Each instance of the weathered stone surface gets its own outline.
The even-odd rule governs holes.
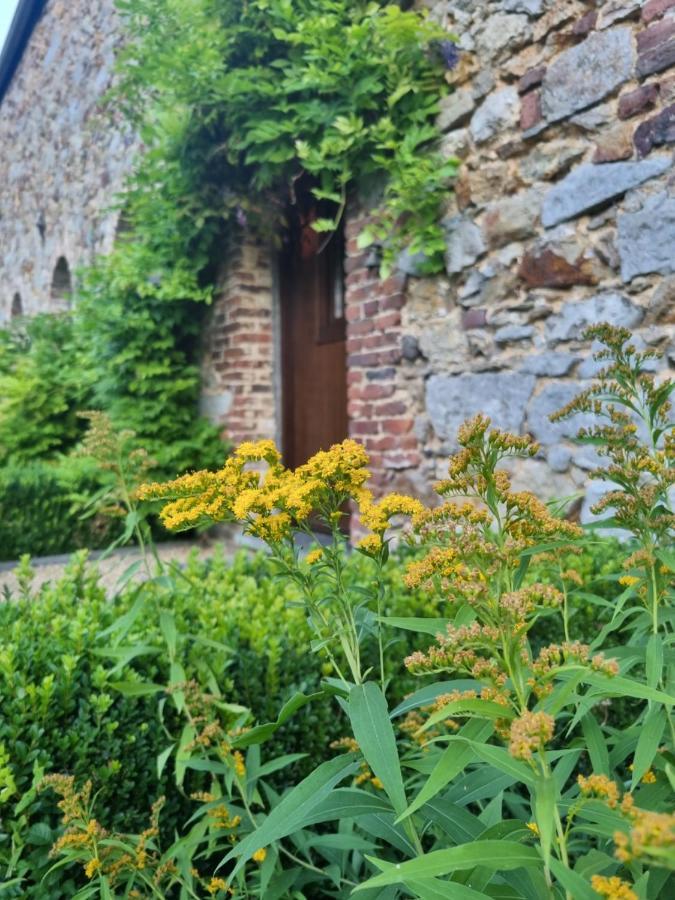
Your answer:
[[[618,113],[620,119],[627,119],[654,107],[658,101],[659,95],[659,85],[655,83],[640,86],[640,87],[627,93],[622,95],[619,99]]]
[[[529,432],[544,445],[558,444],[562,440],[575,437],[579,429],[583,427],[590,427],[596,421],[594,416],[587,414],[576,414],[568,419],[558,422],[551,422],[549,416],[565,406],[587,386],[588,382],[569,381],[552,383],[545,386],[541,392],[531,400],[527,412],[527,427]]]
[[[570,120],[571,123],[587,132],[594,132],[603,127],[615,121],[616,115],[613,105],[610,103],[605,103],[586,110],[573,116]]]
[[[477,47],[484,58],[494,58],[507,51],[512,51],[524,45],[529,39],[531,35],[531,29],[527,15],[521,14],[498,13],[488,18],[484,27],[477,37]]]
[[[529,131],[539,124],[542,120],[541,91],[533,91],[524,95],[521,100],[520,128],[524,131]]]
[[[546,66],[542,65],[528,70],[519,80],[518,85],[518,91],[521,95],[541,84],[546,72]]]
[[[598,18],[598,14],[597,10],[591,10],[576,21],[572,28],[572,34],[576,37],[586,37],[589,33],[593,31],[596,26]]]
[[[597,279],[588,260],[581,257],[571,263],[561,255],[557,254],[550,248],[533,250],[524,255],[518,274],[530,287],[569,287],[573,285],[589,285],[597,283]]]
[[[649,27],[637,37],[638,57],[637,72],[642,77],[664,70],[675,64],[675,21],[665,20]]]
[[[401,338],[401,354],[404,359],[410,362],[413,362],[420,357],[420,350],[418,341],[416,337],[412,335],[406,334]]]
[[[475,307],[465,311],[462,316],[462,325],[465,330],[469,330],[477,328],[484,328],[487,324],[487,313],[485,309]]]
[[[594,32],[580,44],[560,54],[549,67],[543,80],[543,110],[548,121],[557,121],[598,102],[631,77],[634,58],[634,53],[631,32],[627,26],[600,32]]]
[[[522,159],[519,164],[521,177],[528,182],[550,180],[568,168],[584,154],[586,148],[583,144],[570,142],[563,140],[553,140],[553,141],[536,144],[530,154]]]
[[[642,4],[642,0],[611,0],[611,2],[605,3],[600,12],[600,16],[598,24],[598,29],[605,29],[618,22],[626,19],[637,14],[640,10]]]
[[[473,221],[463,216],[456,216],[444,222],[447,238],[446,265],[448,273],[457,273],[471,265],[485,252],[486,248],[481,231]]]
[[[564,305],[558,314],[553,315],[546,321],[546,337],[551,344],[581,339],[582,333],[589,325],[607,321],[617,326],[632,328],[638,325],[643,317],[643,311],[634,305],[623,295],[609,291],[580,301],[570,302]]]
[[[664,274],[675,272],[675,198],[664,191],[646,198],[640,211],[621,213],[618,218],[618,246],[621,262],[621,275],[624,282],[630,281],[638,275],[657,272]]]
[[[440,152],[444,159],[456,158],[463,159],[467,157],[471,146],[469,132],[467,128],[462,128],[451,131],[443,136],[440,145]]]
[[[502,344],[513,343],[531,339],[534,334],[534,330],[533,326],[527,325],[508,325],[498,329],[495,333],[494,337],[496,344]]]
[[[470,130],[474,139],[478,144],[487,141],[498,132],[517,125],[520,109],[519,97],[515,87],[507,87],[499,90],[488,96],[484,102],[474,114],[471,121]]]
[[[641,17],[644,22],[649,23],[659,18],[668,10],[675,7],[675,0],[648,0],[643,7]]]
[[[399,255],[396,262],[396,266],[399,271],[407,275],[418,277],[422,275],[424,271],[425,265],[428,261],[427,255],[422,252],[411,253],[409,249],[405,248]]]
[[[568,374],[579,360],[579,356],[569,353],[549,352],[549,353],[528,357],[523,362],[520,368],[520,371],[542,377],[560,377]]]
[[[651,323],[672,325],[675,324],[675,277],[670,277],[663,280],[656,289],[650,300],[647,312],[647,320]]]
[[[471,204],[485,205],[496,197],[515,192],[520,185],[517,177],[510,166],[506,162],[497,161],[493,162],[487,162],[474,170],[466,169],[465,175],[466,179],[466,186]]]
[[[491,91],[492,91],[495,85],[495,79],[493,73],[488,69],[484,69],[477,74],[472,83],[472,91],[473,95],[476,100],[481,99]]]
[[[505,12],[522,13],[526,13],[532,16],[536,16],[541,15],[544,9],[544,4],[543,0],[502,0],[502,7]]]
[[[440,110],[437,122],[439,130],[443,132],[457,126],[469,118],[476,105],[472,91],[468,88],[462,87],[442,99],[440,105]]]
[[[535,187],[518,194],[498,201],[489,205],[486,209],[483,225],[486,239],[489,245],[494,248],[500,247],[513,241],[521,240],[536,234],[539,218],[541,203],[541,191]]]
[[[565,178],[549,190],[544,199],[542,210],[542,222],[547,228],[578,216],[596,207],[621,195],[627,191],[666,171],[670,165],[670,160],[664,158],[634,162],[625,162],[601,164],[583,164],[577,167]]]
[[[661,146],[675,142],[675,104],[668,107],[655,116],[640,124],[634,133],[634,142],[639,157],[644,159],[654,147]]]
[[[433,375],[426,383],[426,408],[435,431],[439,437],[455,441],[457,430],[464,421],[480,412],[489,416],[496,427],[516,433],[521,432],[527,404],[532,394],[536,380],[533,376],[517,373],[486,373],[451,375]]]
[[[572,460],[572,453],[570,449],[563,445],[553,446],[548,452],[547,459],[550,468],[555,472],[563,472],[568,471]]]
[[[597,144],[593,158],[593,163],[606,163],[627,160],[633,156],[634,152],[632,128],[626,125],[619,125],[602,135]]]

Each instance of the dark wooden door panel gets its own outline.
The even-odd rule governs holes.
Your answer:
[[[300,465],[316,452],[344,439],[348,433],[346,367],[346,328],[343,297],[343,243],[341,234],[336,234],[326,244],[325,236],[312,231],[311,222],[318,213],[311,209],[296,213],[281,265],[281,292],[283,371],[284,455],[286,464],[293,467]]]

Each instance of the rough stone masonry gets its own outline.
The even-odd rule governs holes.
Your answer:
[[[463,160],[454,194],[449,194],[444,224],[447,235],[446,274],[436,278],[418,278],[414,258],[402,257],[400,272],[381,283],[369,254],[358,250],[355,239],[368,214],[354,202],[347,221],[346,298],[350,432],[368,447],[377,486],[426,493],[431,480],[442,474],[462,419],[483,410],[500,426],[534,435],[542,444],[541,458],[514,466],[516,483],[544,494],[566,495],[587,488],[594,455],[571,441],[579,422],[550,424],[548,414],[565,403],[596,371],[580,335],[586,325],[602,319],[630,327],[639,342],[665,351],[664,368],[675,361],[675,0],[420,0],[429,13],[459,38],[460,61],[448,75],[455,91],[444,100],[438,122],[444,153]],[[108,208],[132,160],[135,140],[115,123],[97,116],[100,98],[108,87],[119,30],[112,0],[50,0],[0,109],[0,311],[7,318],[18,293],[25,313],[54,307],[49,290],[58,258],[66,257],[72,270],[113,244],[117,215]],[[278,311],[274,288],[274,255],[251,238],[229,257],[206,340],[204,408],[233,439],[280,434]],[[589,490],[582,513],[586,519],[593,492]]]

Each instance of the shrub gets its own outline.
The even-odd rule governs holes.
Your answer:
[[[111,523],[98,517],[86,520],[82,518],[82,497],[89,497],[98,487],[95,476],[73,470],[63,465],[34,461],[9,465],[0,468],[0,560],[17,560],[23,553],[38,556],[66,553],[85,546],[94,549],[104,546],[112,535]]]

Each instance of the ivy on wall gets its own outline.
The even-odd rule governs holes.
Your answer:
[[[131,37],[120,61],[121,82],[114,97],[141,132],[151,150],[142,160],[135,191],[143,229],[170,221],[175,233],[164,235],[169,241],[205,247],[224,224],[248,222],[277,234],[297,179],[305,171],[315,177],[317,198],[335,201],[338,219],[351,189],[380,197],[362,244],[382,243],[384,269],[389,269],[402,249],[425,253],[427,271],[440,269],[444,245],[440,217],[457,161],[443,159],[438,151],[435,123],[439,100],[447,88],[443,69],[455,64],[456,52],[446,33],[416,10],[403,10],[398,3],[345,0],[117,0]],[[333,230],[336,219],[317,222],[316,229]]]

